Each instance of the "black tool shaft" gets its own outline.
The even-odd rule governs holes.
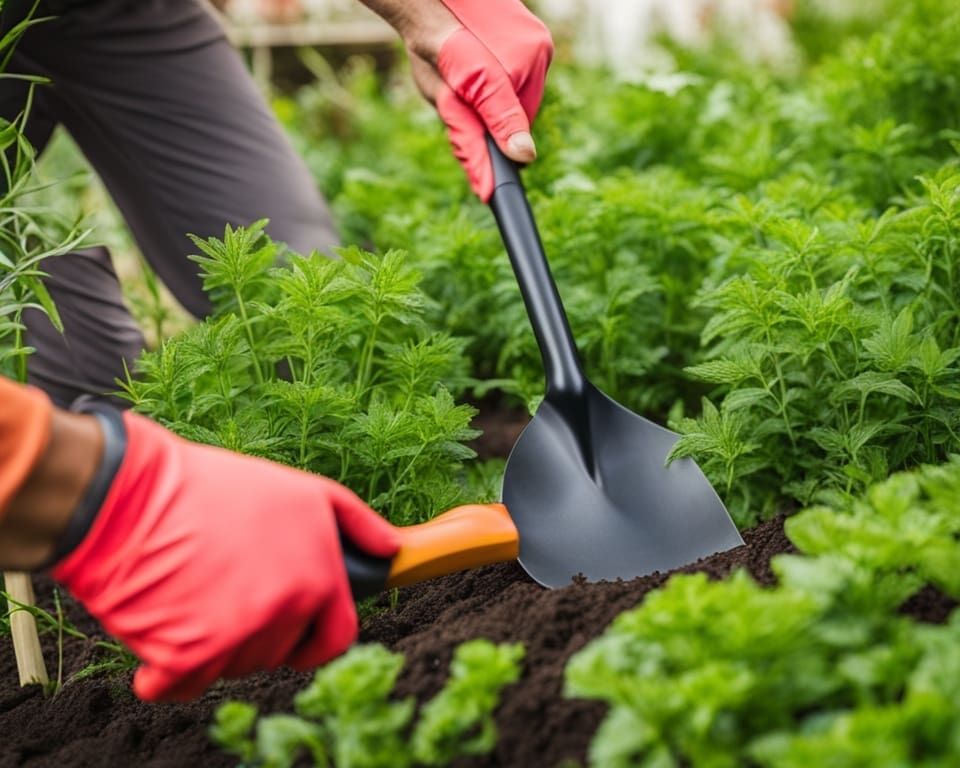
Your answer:
[[[390,559],[376,557],[363,551],[358,547],[341,530],[340,540],[345,566],[350,584],[351,592],[355,602],[378,594],[385,589],[392,562]]]
[[[487,140],[494,173],[495,188],[489,204],[493,212],[509,255],[540,350],[544,365],[547,393],[566,393],[578,395],[583,391],[585,379],[570,327],[555,283],[549,268],[537,228],[515,164],[505,156],[488,135]]]

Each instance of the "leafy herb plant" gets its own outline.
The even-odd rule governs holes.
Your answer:
[[[959,462],[946,465],[898,475],[873,487],[862,500],[836,508],[814,508],[789,519],[787,532],[805,556],[783,555],[772,561],[779,584],[763,588],[742,571],[724,582],[709,582],[705,574],[676,576],[638,607],[619,616],[604,634],[571,659],[566,670],[566,694],[603,700],[612,707],[589,749],[592,766],[712,766],[784,768],[806,765],[858,766],[949,765],[960,759],[954,724],[958,716],[960,614],[955,611],[945,625],[920,624],[899,612],[901,604],[928,582],[956,596]]]
[[[43,260],[62,255],[79,246],[88,234],[80,230],[76,222],[61,216],[52,208],[36,204],[32,199],[38,190],[34,169],[35,151],[25,134],[25,127],[31,112],[35,87],[44,87],[45,79],[39,76],[14,74],[5,70],[18,39],[30,26],[43,22],[31,14],[5,33],[0,42],[0,80],[12,78],[27,82],[27,97],[21,112],[11,120],[0,118],[0,345],[0,372],[25,382],[27,357],[31,351],[24,342],[23,313],[30,309],[47,314],[56,327],[60,327],[59,316],[43,280]]]
[[[523,652],[521,645],[495,645],[483,639],[461,644],[454,653],[446,686],[422,707],[414,723],[416,707],[414,699],[392,700],[390,696],[403,665],[403,657],[377,645],[361,645],[316,672],[313,682],[294,698],[295,715],[271,715],[258,718],[256,706],[240,702],[229,702],[219,708],[210,734],[214,741],[247,764],[267,768],[286,768],[306,754],[314,765],[341,768],[403,768],[414,765],[445,766],[458,757],[487,754],[495,746],[496,732],[492,716],[503,687],[518,680]]]
[[[547,252],[590,378],[619,401],[663,424],[672,408],[672,425],[686,436],[677,450],[704,465],[742,526],[788,506],[809,504],[824,490],[856,493],[891,471],[941,459],[956,448],[955,370],[956,166],[958,5],[944,0],[885,5],[883,18],[796,73],[772,73],[724,52],[678,57],[683,71],[595,89],[595,71],[554,65],[535,131],[541,157],[524,172]],[[534,403],[543,390],[542,368],[513,276],[487,210],[472,200],[450,155],[439,120],[393,83],[378,85],[362,66],[333,90],[330,76],[284,108],[310,117],[287,121],[296,136],[336,114],[331,140],[313,136],[327,169],[317,172],[352,240],[408,250],[436,304],[426,310],[430,323],[465,338],[479,390],[499,389]],[[907,360],[890,346],[911,350]]]
[[[401,252],[392,251],[378,257],[355,248],[341,249],[339,259],[283,253],[284,266],[275,266],[281,250],[264,235],[265,221],[246,228],[226,229],[223,239],[196,240],[205,285],[214,307],[207,320],[144,356],[123,389],[136,408],[191,439],[270,458],[344,482],[398,524],[418,522],[462,500],[464,490],[457,480],[464,460],[474,455],[463,443],[479,433],[468,426],[475,410],[455,402],[453,392],[464,383],[467,369],[460,340],[430,330],[422,318],[427,300],[418,287],[418,275]]]
[[[744,524],[784,492],[805,505],[825,490],[855,493],[899,468],[941,461],[960,447],[957,386],[960,318],[953,289],[960,218],[960,170],[951,163],[935,176],[923,179],[923,191],[912,197],[910,206],[874,218],[841,196],[817,211],[790,217],[775,197],[760,205],[738,200],[730,214],[754,231],[722,244],[723,270],[716,283],[701,290],[697,301],[712,313],[701,335],[709,359],[687,368],[689,374],[716,387],[699,418],[676,418],[675,425],[683,435],[672,456],[694,455],[701,460]]]

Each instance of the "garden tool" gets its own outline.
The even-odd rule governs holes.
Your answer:
[[[506,465],[501,498],[519,532],[519,562],[532,578],[547,587],[565,586],[580,574],[589,581],[628,579],[658,571],[668,571],[744,543],[720,498],[695,462],[687,457],[666,463],[678,435],[628,410],[601,392],[585,376],[517,168],[487,136],[496,186],[490,203],[511,261],[545,367],[546,391],[544,399],[512,449]]]
[[[678,435],[626,409],[596,388],[585,376],[516,166],[488,139],[496,186],[490,204],[512,263],[545,366],[546,395],[509,454],[502,486],[502,504],[468,505],[451,510],[426,523],[398,529],[403,544],[392,561],[369,556],[341,535],[346,566],[355,600],[372,595],[387,587],[400,586],[485,564],[517,558],[529,576],[546,587],[561,587],[580,575],[590,581],[634,578],[658,571],[668,571],[744,543],[724,506],[696,463],[687,457],[666,463]]]
[[[516,559],[518,552],[518,532],[503,504],[468,504],[446,511],[426,523],[396,528],[401,542],[399,551],[392,559],[378,558],[363,551],[341,533],[341,546],[353,596],[357,600],[372,596],[387,588],[404,586],[439,576],[488,564]]]

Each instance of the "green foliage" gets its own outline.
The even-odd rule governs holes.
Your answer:
[[[482,639],[464,643],[455,650],[446,687],[423,706],[415,723],[414,699],[390,700],[404,658],[378,645],[357,645],[344,656],[317,670],[313,682],[294,697],[295,715],[272,715],[259,718],[256,706],[231,701],[219,708],[209,734],[216,743],[248,764],[273,768],[291,767],[300,755],[308,755],[313,765],[343,768],[402,768],[415,765],[444,766],[460,756],[487,754],[495,745],[496,733],[492,715],[497,706],[501,689],[519,678],[523,649],[520,645],[495,645]]]
[[[898,469],[941,460],[957,448],[956,379],[959,319],[956,297],[957,223],[960,175],[956,149],[960,7],[946,0],[896,4],[878,0],[873,21],[831,27],[832,43],[795,74],[775,74],[726,52],[679,56],[681,72],[596,88],[601,72],[554,65],[535,130],[540,158],[523,172],[548,255],[589,377],[616,400],[685,434],[674,455],[690,455],[705,468],[741,526],[791,504],[810,504],[826,491],[857,492]],[[542,367],[516,284],[488,211],[473,199],[449,151],[441,124],[404,83],[406,72],[382,82],[360,60],[340,79],[324,68],[321,80],[281,106],[287,125],[301,145],[324,158],[315,166],[348,238],[382,249],[403,248],[423,276],[427,322],[465,340],[478,393],[497,388],[533,404],[543,392]]]
[[[461,343],[447,334],[431,331],[423,319],[425,297],[418,287],[418,276],[401,252],[391,251],[379,257],[352,247],[339,252],[341,259],[285,254],[286,264],[272,269],[279,256],[277,246],[263,234],[264,221],[247,228],[226,229],[223,239],[195,240],[201,252],[196,258],[215,309],[207,320],[141,358],[124,391],[136,408],[190,439],[262,456],[337,479],[352,488],[398,524],[418,522],[461,501],[464,492],[457,480],[463,461],[474,455],[462,442],[478,434],[468,426],[475,410],[456,403],[448,387],[460,387],[467,373]]]
[[[788,534],[805,556],[785,555],[773,559],[778,585],[763,588],[741,570],[723,582],[710,582],[704,574],[674,576],[664,588],[648,595],[642,605],[619,616],[605,633],[572,658],[566,670],[566,694],[603,700],[612,706],[590,748],[592,766],[759,766],[781,768],[805,765],[862,766],[948,765],[960,758],[960,743],[955,734],[960,688],[960,613],[941,626],[919,624],[898,612],[903,602],[929,581],[956,596],[960,474],[960,459],[912,474],[902,473],[873,487],[863,499],[807,510],[787,521]]]
[[[495,645],[485,640],[474,640],[461,645],[455,650],[451,666],[451,675],[446,687],[423,707],[411,741],[412,751],[417,763],[430,766],[446,766],[460,755],[483,755],[491,752],[496,742],[496,730],[492,715],[498,704],[501,688],[518,680],[524,649],[521,644]]]
[[[958,313],[953,291],[957,244],[955,227],[960,210],[960,167],[946,166],[936,177],[926,178],[908,207],[873,218],[839,198],[828,210],[792,219],[775,199],[757,206],[738,199],[729,215],[754,230],[752,235],[721,244],[721,269],[714,284],[703,287],[696,301],[712,313],[701,334],[708,360],[686,368],[688,374],[714,386],[713,396],[721,406],[705,406],[701,417],[675,419],[675,426],[683,435],[672,456],[692,455],[703,462],[711,477],[726,489],[728,501],[742,524],[773,506],[784,491],[806,505],[825,487],[856,493],[896,468],[941,460],[960,447],[957,414]]]
[[[32,350],[24,344],[23,311],[33,308],[47,314],[56,327],[61,327],[59,315],[43,282],[42,261],[63,254],[79,246],[85,236],[75,224],[50,208],[34,204],[30,198],[38,191],[34,171],[35,151],[24,132],[32,108],[34,87],[44,87],[45,80],[37,76],[26,76],[7,72],[9,59],[19,38],[29,27],[44,21],[31,15],[10,28],[0,40],[0,80],[14,78],[28,82],[27,97],[22,111],[11,120],[0,118],[0,244],[0,374],[26,380],[26,358]]]
[[[426,313],[430,322],[468,340],[476,374],[490,380],[483,388],[498,387],[528,402],[542,394],[542,368],[517,287],[489,213],[471,195],[434,113],[399,86],[375,90],[366,76],[357,79],[355,68],[332,96],[331,75],[298,93],[296,103],[283,102],[280,108],[295,139],[303,147],[322,147],[326,170],[317,175],[333,203],[347,240],[406,250],[424,276],[423,288],[435,301]],[[721,199],[665,168],[644,177],[621,171],[610,176],[580,170],[587,158],[573,159],[559,148],[526,171],[534,205],[551,263],[592,378],[603,388],[642,408],[665,409],[675,395],[672,378],[683,378],[674,360],[667,360],[669,344],[695,346],[697,325],[684,309],[689,283],[701,277],[712,222],[703,213]],[[344,133],[342,115],[333,125],[337,135],[314,136],[304,126],[322,125],[331,110],[347,106],[349,130]],[[541,146],[551,143],[549,113],[561,114],[557,90],[550,91],[544,111]],[[562,71],[556,76],[565,97],[576,98],[587,78],[566,87]],[[613,102],[620,105],[626,94],[618,92]]]
[[[793,11],[789,18],[794,40],[801,50],[806,60],[816,62],[832,54],[855,38],[865,38],[879,31],[895,9],[894,0],[861,0],[855,4],[835,5],[831,7],[809,0],[802,0],[793,5]]]
[[[960,458],[954,457],[949,463],[913,473],[899,473],[871,487],[862,498],[840,497],[832,504],[807,509],[785,522],[788,535],[803,551],[813,555],[839,554],[873,571],[902,581],[907,589],[914,589],[925,583],[931,583],[944,592],[960,599],[960,507],[956,501],[960,496]]]
[[[34,618],[39,634],[56,634],[57,661],[55,677],[48,683],[47,693],[58,693],[64,684],[63,676],[64,664],[64,645],[67,638],[84,641],[89,646],[91,638],[75,627],[64,614],[59,591],[56,587],[53,591],[53,612],[46,610],[39,605],[28,605],[17,600],[6,591],[0,591],[0,599],[6,601],[7,609],[0,617],[0,628],[3,634],[10,634],[10,618],[13,614],[21,611],[29,614]],[[75,682],[91,676],[131,671],[139,664],[138,659],[126,648],[115,642],[97,640],[91,646],[99,651],[98,658],[70,676],[67,682]]]

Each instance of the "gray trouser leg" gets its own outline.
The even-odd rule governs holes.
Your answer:
[[[104,182],[151,266],[187,310],[200,317],[210,310],[194,264],[185,257],[196,250],[186,235],[222,235],[225,224],[242,225],[263,217],[270,218],[269,234],[297,251],[327,250],[338,241],[330,215],[302,161],[297,157],[242,62],[200,0],[92,0],[27,31],[8,69],[13,72],[45,74],[53,83],[37,91],[38,144],[45,142],[52,124],[64,125]],[[37,351],[28,362],[32,379],[63,403],[81,394],[112,391],[124,368],[140,351],[142,340],[126,310],[108,257],[101,249],[50,259],[44,266],[67,331],[62,338],[42,317],[30,316],[28,334]],[[16,112],[17,86],[0,79],[0,107],[7,117]]]
[[[67,406],[81,394],[100,395],[119,389],[114,379],[123,378],[124,361],[130,367],[143,348],[143,336],[123,301],[122,290],[113,268],[110,256],[105,248],[95,247],[48,260],[44,267],[49,275],[46,283],[63,322],[64,333],[57,331],[43,313],[33,309],[25,318],[28,329],[27,342],[38,351],[28,359],[29,382],[45,390],[60,406]]]

